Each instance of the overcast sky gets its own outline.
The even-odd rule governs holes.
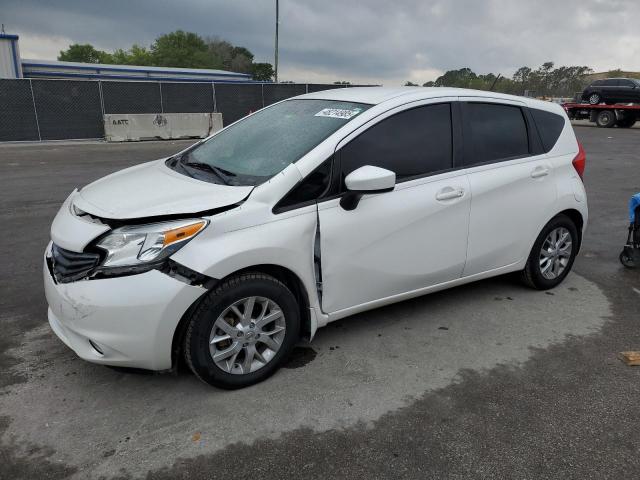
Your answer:
[[[347,81],[399,85],[409,80],[419,83],[434,79],[445,70],[468,67],[478,73],[498,72],[509,75],[520,66],[537,66],[546,61],[567,65],[587,65],[598,71],[618,68],[640,71],[640,0],[290,0],[280,0],[280,79],[304,82]],[[246,47],[256,55],[256,61],[273,61],[275,0],[55,0],[0,0],[0,22],[5,24],[6,33],[19,33],[22,58],[55,59],[59,51],[72,43],[90,43],[101,49],[127,48],[134,43],[148,45],[160,34],[179,29],[196,32],[204,36],[216,36]]]

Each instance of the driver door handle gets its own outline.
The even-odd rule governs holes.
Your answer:
[[[538,166],[531,173],[531,177],[534,178],[540,178],[548,175],[550,170],[546,167]]]
[[[435,199],[439,201],[443,201],[463,197],[465,192],[463,188],[459,187],[454,188],[449,186],[450,187],[445,187],[437,192]]]

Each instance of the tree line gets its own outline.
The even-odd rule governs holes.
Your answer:
[[[254,80],[263,81],[271,81],[274,75],[273,66],[269,63],[254,62],[254,55],[246,47],[236,46],[227,41],[214,37],[202,37],[195,33],[178,30],[177,31],[161,35],[148,47],[135,44],[127,49],[118,49],[112,52],[107,52],[96,49],[92,44],[73,44],[59,54],[58,60],[76,62],[127,65],[215,69],[251,74]]]
[[[587,75],[594,72],[591,68],[586,66],[563,66],[555,67],[553,62],[545,62],[540,67],[533,69],[529,67],[521,67],[509,78],[491,73],[485,74],[477,74],[469,68],[463,68],[446,72],[435,80],[424,83],[424,87],[456,87],[483,90],[492,90],[497,92],[521,95],[526,91],[532,92],[537,96],[572,96],[577,92],[582,90],[588,82]],[[608,76],[621,76],[616,74],[620,71],[611,71]],[[417,85],[408,81],[405,85]]]

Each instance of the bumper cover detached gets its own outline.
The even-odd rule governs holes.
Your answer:
[[[171,368],[172,339],[177,326],[185,311],[207,290],[201,287],[189,285],[158,271],[154,270],[141,274],[107,279],[84,280],[68,283],[55,283],[45,260],[44,273],[45,293],[49,307],[48,318],[52,329],[60,339],[84,360],[107,365],[133,367],[154,370],[165,370]]]

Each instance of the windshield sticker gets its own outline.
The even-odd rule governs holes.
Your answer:
[[[347,120],[359,114],[362,110],[357,108],[352,110],[346,109],[326,108],[315,114],[316,117],[324,117],[337,118]]]

